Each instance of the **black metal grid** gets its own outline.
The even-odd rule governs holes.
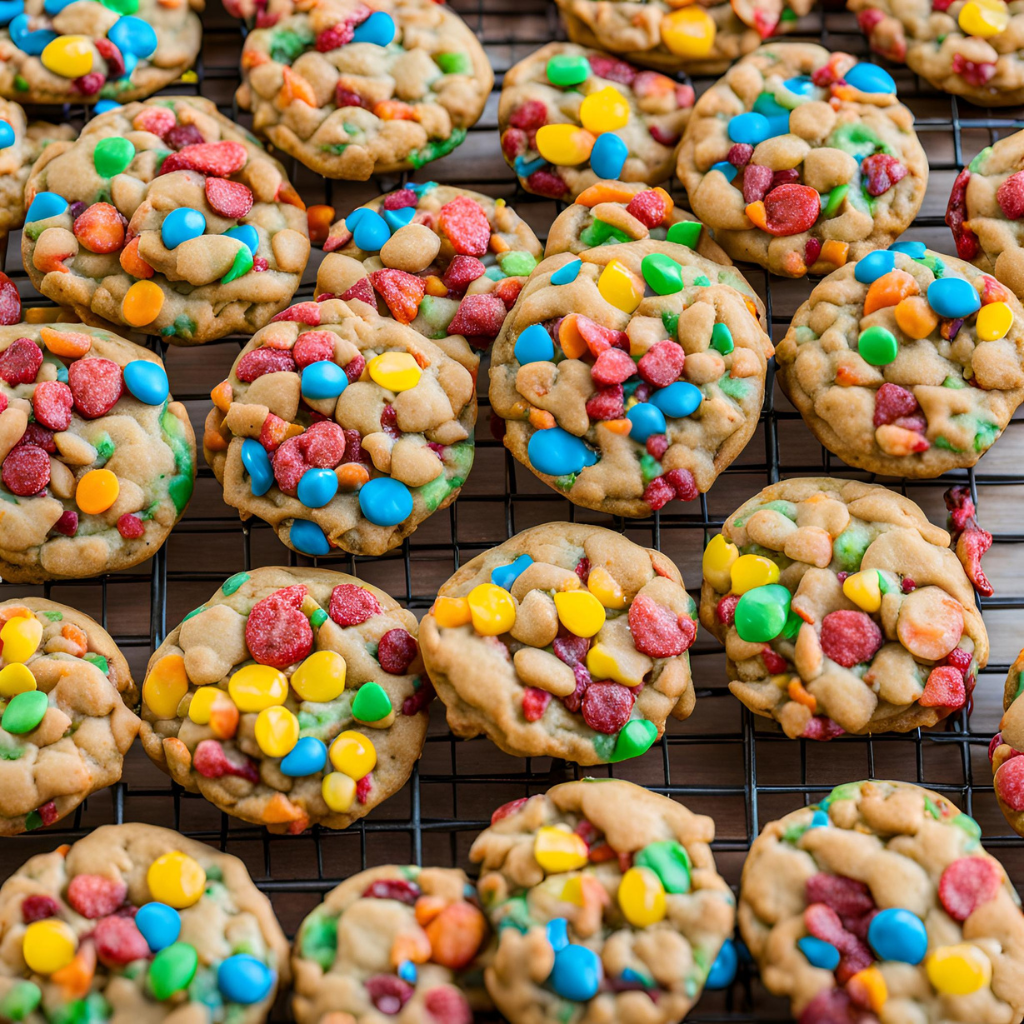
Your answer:
[[[931,786],[982,819],[988,847],[997,848],[1018,884],[1024,882],[1023,850],[995,807],[985,750],[994,727],[1008,660],[993,659],[979,681],[976,699],[986,696],[972,723],[962,711],[941,730],[867,738],[844,737],[827,745],[787,740],[775,726],[750,714],[725,689],[722,650],[702,632],[691,654],[699,707],[691,721],[671,724],[662,741],[637,762],[587,771],[628,777],[716,817],[720,832],[714,846],[721,870],[735,884],[744,853],[765,822],[849,779],[888,775]],[[326,891],[360,867],[391,860],[467,866],[468,844],[496,805],[582,773],[564,761],[508,759],[486,741],[456,742],[444,728],[442,708],[436,704],[424,757],[403,792],[342,834],[315,828],[301,837],[278,837],[226,816],[165,780],[135,747],[120,784],[97,795],[55,828],[0,843],[0,874],[6,875],[32,853],[81,836],[99,823],[139,820],[168,825],[242,857],[290,932]],[[699,598],[699,553],[740,500],[784,476],[833,473],[866,479],[808,441],[806,427],[775,389],[772,369],[758,432],[738,461],[695,506],[674,505],[644,521],[613,520],[574,507],[533,480],[489,434],[485,370],[481,374],[477,468],[455,506],[437,514],[400,548],[381,559],[333,556],[314,563],[367,577],[420,613],[429,608],[437,587],[460,563],[529,525],[550,520],[579,519],[611,526],[676,558]],[[201,602],[231,572],[267,563],[309,564],[283,548],[262,522],[241,523],[224,504],[195,502],[167,545],[145,566],[99,579],[43,586],[42,593],[87,609],[112,628],[140,680],[145,660],[184,610]],[[1021,126],[1013,111],[983,111],[939,94],[904,70],[890,67],[916,120],[933,169],[929,199],[909,234],[952,254],[942,214],[952,177],[977,150]],[[549,0],[455,0],[453,5],[476,31],[496,66],[496,93],[506,68],[542,44],[564,36]],[[416,175],[504,195],[542,236],[557,207],[518,188],[498,154],[494,96],[461,150]],[[206,94],[235,120],[246,121],[232,103],[240,41],[238,26],[219,9],[204,16],[206,39],[194,80],[177,83],[165,92]],[[199,437],[211,388],[229,366],[239,339],[183,352],[149,340],[168,360],[172,391],[188,405]],[[982,515],[1024,485],[1011,460],[990,455],[974,470],[931,481],[890,481],[940,520],[940,493],[951,484],[968,482]],[[787,1007],[767,996],[744,966],[729,993],[708,993],[688,1019],[697,1022],[786,1020]],[[1005,612],[1010,627],[1020,624],[1024,593],[1013,581],[1024,532],[1000,532],[986,560],[1005,586],[984,604],[987,622]],[[832,0],[802,22],[797,36],[867,57],[867,48],[853,18]],[[286,160],[305,202],[327,202],[342,212],[397,184],[394,178],[361,186],[322,179]],[[757,267],[743,268],[765,301],[773,337],[780,338],[810,285],[772,278]],[[29,306],[47,304],[28,285],[14,238],[6,261]],[[993,452],[1023,453],[1022,421],[1010,425]],[[198,489],[218,494],[209,469],[200,467]],[[87,111],[68,107],[64,118],[80,124]],[[126,605],[134,608],[128,628],[118,628]],[[311,275],[295,300],[312,296]],[[26,592],[4,584],[0,598]],[[55,121],[52,107],[29,112]],[[288,1019],[280,1004],[274,1019]]]

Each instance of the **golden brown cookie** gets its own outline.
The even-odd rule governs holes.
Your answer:
[[[994,776],[995,796],[1008,822],[1015,831],[1024,836],[1024,759],[1024,703],[1024,653],[1023,649],[1010,668],[1005,682],[1003,703],[1004,713],[1000,722],[1000,730],[993,739],[988,749]]]

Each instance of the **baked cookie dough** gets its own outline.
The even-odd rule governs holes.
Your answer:
[[[484,733],[505,752],[517,757],[552,756],[587,765],[619,761],[643,754],[662,735],[668,715],[685,720],[693,711],[695,699],[687,651],[696,637],[695,607],[674,564],[665,556],[600,527],[553,523],[524,531],[466,563],[443,587],[421,626],[421,646],[427,672],[446,707],[450,729],[466,739]]]
[[[166,372],[157,354],[103,330],[76,324],[22,324],[0,329],[0,574],[5,582],[28,583],[93,576],[137,565],[155,554],[188,505],[195,480],[195,440],[185,407],[170,397]]]
[[[990,1024],[1020,1020],[1024,1009],[1024,919],[1016,892],[1000,863],[980,846],[980,825],[940,794],[903,782],[867,781],[837,785],[827,798],[768,824],[753,844],[743,869],[739,908],[740,933],[760,968],[762,982],[772,994],[788,998],[799,1023],[913,1021],[922,1024]]]
[[[2,655],[0,671],[0,700],[3,718],[0,745],[0,835],[14,835],[49,825],[70,813],[89,795],[120,780],[124,756],[138,732],[139,721],[134,712],[139,697],[127,663],[109,634],[94,619],[65,605],[40,598],[12,599],[0,604]]]
[[[476,958],[488,940],[488,925],[478,905],[474,887],[461,870],[387,865],[360,872],[333,889],[300,926],[293,954],[294,987],[293,1010],[297,1024],[369,1024],[391,1018],[421,1024],[472,1024],[473,1012],[463,986],[483,987]]]
[[[407,323],[428,339],[441,340],[451,334],[464,336],[474,348],[489,348],[527,278],[541,258],[542,247],[528,224],[503,200],[458,188],[430,182],[409,184],[353,211],[333,225],[323,249],[360,260],[369,276],[370,292],[362,289],[345,301],[363,301],[379,314]]]
[[[155,335],[175,344],[197,344],[235,333],[252,334],[289,303],[301,280],[310,249],[305,208],[281,167],[249,134],[219,113],[211,101],[196,97],[172,97],[112,110],[89,121],[76,141],[48,145],[34,167],[26,189],[26,227],[22,237],[22,258],[34,286],[47,297],[73,310],[83,321],[101,326],[114,325]]]
[[[906,64],[911,70],[936,88],[984,106],[1018,105],[1024,101],[1024,13],[1018,6],[998,0],[864,0],[848,0],[848,9],[853,11],[873,50],[890,60]]]
[[[133,823],[103,826],[71,845],[31,858],[0,887],[0,1019],[14,1022],[136,1020],[150,1023],[227,1020],[243,1024],[261,1024],[267,1017],[278,989],[289,981],[288,945],[267,898],[256,889],[242,861],[165,828]]]
[[[915,133],[912,113],[898,101],[894,80],[881,67],[808,43],[780,43],[761,48],[733,67],[697,102],[678,151],[677,173],[686,188],[694,212],[732,258],[758,263],[778,275],[790,277],[828,273],[890,243],[910,225],[924,198],[928,175],[927,159]]]
[[[1008,822],[1015,831],[1024,837],[1024,698],[1024,650],[1022,650],[1008,672],[1004,690],[1004,714],[1000,723],[1000,729],[990,745],[989,755],[994,775],[994,785],[997,801]]]
[[[494,346],[490,371],[490,399],[494,412],[505,420],[504,443],[518,461],[577,505],[624,516],[646,517],[675,498],[690,501],[709,488],[719,472],[736,458],[755,430],[762,406],[767,360],[774,350],[758,319],[759,306],[737,270],[708,261],[684,245],[648,239],[548,257],[532,274]]]
[[[825,478],[790,479],[766,488],[732,514],[704,552],[700,622],[725,645],[731,692],[756,714],[777,720],[788,737],[827,740],[843,733],[904,732],[933,725],[969,703],[979,670],[987,664],[990,644],[969,581],[949,544],[949,533],[930,524],[918,506],[908,498],[878,485]]]
[[[241,108],[252,111],[254,130],[266,136],[276,147],[325,177],[365,181],[373,175],[416,169],[457,149],[481,114],[493,83],[493,73],[485,53],[470,28],[447,6],[428,0],[374,0],[373,10],[358,0],[312,0],[305,8],[247,35],[241,60],[243,80],[236,97]]]
[[[105,3],[94,0],[12,0],[0,10],[0,95],[28,104],[96,103],[102,101],[126,103],[146,97],[177,80],[194,62],[200,50],[202,35],[199,13],[204,9],[204,0],[127,0]]]
[[[231,576],[207,603],[188,614],[151,657],[142,691],[142,743],[148,755],[181,786],[204,797],[224,812],[279,833],[300,833],[314,823],[344,829],[404,786],[421,752],[427,729],[427,706],[435,692],[421,672],[415,617],[382,591],[346,574],[316,569],[261,568]]]
[[[482,866],[479,887],[481,902],[498,935],[497,948],[484,977],[493,1002],[511,1024],[556,1024],[563,1021],[642,1021],[646,1024],[677,1024],[696,1002],[722,945],[732,935],[735,915],[733,894],[717,872],[711,848],[715,827],[712,818],[694,814],[680,803],[620,779],[585,779],[554,786],[545,793],[510,803],[495,811],[489,828],[475,839],[469,858]]]
[[[695,100],[694,88],[652,71],[642,71],[609,54],[568,43],[551,42],[512,67],[505,74],[497,113],[503,154],[526,191],[556,199],[572,199],[599,180],[608,179],[654,183],[666,180],[672,174],[674,153]]]
[[[911,241],[869,254],[820,281],[797,312],[777,352],[778,381],[820,443],[851,465],[876,473],[900,477],[935,477],[954,468],[973,466],[1000,435],[1024,397],[1024,308],[1005,286],[968,263],[927,250],[922,242]]]
[[[224,499],[246,518],[255,514],[270,524],[284,543],[301,554],[318,556],[339,548],[357,554],[380,555],[400,544],[428,516],[454,501],[472,468],[477,407],[475,385],[478,358],[460,336],[433,343],[405,324],[368,312],[373,294],[365,266],[337,252],[326,257],[318,275],[319,301],[300,303],[283,312],[246,344],[227,379],[214,388],[203,441],[205,457],[224,488]],[[367,311],[366,317],[355,315],[357,305]],[[347,305],[354,294],[365,298]]]

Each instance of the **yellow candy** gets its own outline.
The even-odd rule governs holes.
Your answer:
[[[405,352],[386,352],[370,360],[367,368],[371,379],[383,388],[396,393],[408,390],[416,386],[421,378],[422,370],[412,354]]]
[[[188,716],[193,723],[200,725],[206,725],[210,723],[213,706],[219,698],[229,699],[226,693],[215,686],[205,686],[198,689],[192,696],[188,709]]]
[[[144,683],[143,690],[143,700],[145,704],[156,717],[162,719],[172,719],[176,717],[178,705],[188,691],[189,683],[182,655],[170,654],[164,656],[153,666]]]
[[[608,86],[587,96],[583,101],[580,108],[580,119],[585,129],[595,134],[612,131],[625,127],[630,118],[630,105],[622,94],[612,86]]]
[[[845,579],[842,586],[843,592],[846,597],[864,611],[870,613],[877,612],[881,605],[881,593],[878,572],[872,568],[851,574]]]
[[[535,838],[533,851],[535,859],[545,872],[553,874],[576,870],[585,866],[588,862],[588,848],[581,836],[562,828],[549,826],[540,828]]]
[[[22,952],[26,963],[31,971],[39,974],[50,975],[71,963],[74,959],[77,948],[77,936],[68,924],[56,918],[50,918],[30,923],[24,934]]]
[[[779,576],[779,567],[770,559],[761,555],[747,554],[738,557],[732,564],[730,569],[731,591],[735,594],[741,595],[754,588],[778,582]]]
[[[474,629],[477,633],[487,636],[495,636],[508,632],[516,620],[516,609],[515,602],[510,593],[497,585],[489,583],[483,583],[475,587],[468,596],[467,600]]]
[[[930,954],[926,961],[926,972],[933,987],[942,995],[968,995],[990,984],[992,971],[991,961],[978,947],[966,943],[957,945],[940,947]]]
[[[277,669],[271,666],[255,664],[246,666],[234,673],[229,682],[229,694],[241,713],[259,712],[268,707],[283,704],[288,696],[288,682],[285,676]]]
[[[1007,334],[1013,322],[1013,314],[1011,308],[1004,302],[994,302],[982,306],[977,315],[976,329],[980,340],[989,341],[1001,339]]]
[[[440,628],[455,628],[469,623],[473,620],[469,603],[466,598],[460,598],[438,597],[434,603],[433,614]]]
[[[343,692],[346,682],[347,663],[339,653],[322,649],[309,655],[293,673],[291,679],[291,686],[302,700],[320,703],[326,703],[334,700]]]
[[[258,745],[263,753],[270,757],[282,758],[289,753],[298,741],[300,728],[298,718],[285,707],[277,705],[266,708],[258,714],[254,727],[255,737]]]
[[[606,614],[605,609],[595,596],[587,590],[580,589],[555,593],[554,600],[559,620],[565,628],[575,635],[588,638],[597,634],[605,622]]]
[[[89,514],[99,514],[108,510],[118,498],[120,488],[116,475],[108,469],[96,469],[88,472],[79,480],[76,491],[75,500],[82,512]]]
[[[1001,0],[969,0],[960,11],[958,19],[960,28],[967,36],[988,37],[1000,34],[1008,27],[1010,16],[1007,4]]]
[[[0,697],[7,698],[14,696],[19,693],[35,690],[37,686],[36,681],[31,671],[24,664],[14,663],[6,666],[0,671]]]
[[[880,1013],[888,998],[888,991],[885,979],[878,967],[873,965],[854,974],[847,984],[852,987],[862,986],[870,1007],[876,1014]]]
[[[613,651],[598,643],[591,647],[587,654],[586,666],[593,679],[610,679],[630,687],[636,686],[643,682],[643,677],[636,678],[630,672],[627,666],[620,664]]]
[[[322,796],[329,809],[336,812],[346,812],[351,808],[356,796],[356,781],[349,776],[340,772],[331,772],[324,777],[322,783]]]
[[[121,314],[128,325],[140,327],[150,324],[157,318],[164,304],[164,295],[162,289],[154,282],[147,280],[135,281],[127,291],[122,301]]]
[[[641,928],[656,924],[664,918],[666,913],[666,901],[664,889],[658,876],[647,867],[632,867],[623,876],[619,886],[617,897],[619,905],[626,919],[635,927]]]
[[[644,293],[643,286],[629,269],[617,259],[613,259],[607,265],[598,279],[598,289],[603,298],[612,305],[627,313],[633,313],[642,300]]]
[[[0,630],[0,640],[3,644],[2,653],[4,661],[8,663],[24,663],[37,651],[42,635],[42,624],[35,618],[17,616],[8,620]]]
[[[147,873],[147,884],[153,900],[164,903],[176,909],[185,909],[195,904],[202,897],[206,883],[206,873],[199,863],[190,856],[179,851],[172,851],[161,856],[152,862]]]
[[[43,50],[40,58],[43,66],[53,73],[65,78],[74,79],[90,73],[93,67],[93,53],[91,43],[87,37],[78,35],[62,35],[47,44]]]
[[[588,160],[596,138],[583,128],[569,124],[548,124],[539,128],[536,134],[536,147],[543,158],[553,164],[561,166],[577,165]]]
[[[702,7],[694,5],[674,11],[662,18],[660,28],[662,40],[669,51],[679,56],[699,58],[708,56],[713,48],[716,34],[716,24]]]
[[[705,550],[702,562],[703,576],[716,591],[727,592],[732,584],[730,571],[732,566],[739,557],[739,551],[737,546],[728,542],[723,535],[719,534],[712,538]]]
[[[598,566],[591,569],[587,584],[588,589],[605,608],[620,610],[626,607],[627,602],[621,587],[610,573],[602,567]]]
[[[348,730],[340,734],[331,745],[329,754],[332,765],[339,771],[357,781],[369,774],[376,765],[377,755],[373,743],[359,732]]]
[[[576,875],[569,878],[564,885],[560,897],[562,901],[570,903],[577,906],[584,906],[583,880],[581,876]]]

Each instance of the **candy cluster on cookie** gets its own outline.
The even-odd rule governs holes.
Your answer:
[[[494,79],[490,65],[474,35],[452,10],[427,0],[316,0],[305,8],[248,34],[242,56],[243,83],[237,93],[240,106],[252,110],[254,128],[282,150],[327,177],[364,180],[375,174],[418,168],[455,150],[479,117]]]
[[[980,847],[980,825],[941,795],[906,783],[871,781],[838,785],[825,799],[768,824],[754,843],[743,870],[739,914],[742,935],[761,970],[762,981],[773,994],[789,997],[800,1024],[908,1019],[972,1022],[1016,1019],[1024,1010],[1024,996],[1015,980],[1024,966],[1024,922],[1018,897],[999,862]]]
[[[700,621],[725,644],[733,693],[755,713],[778,720],[787,736],[826,740],[845,732],[905,731],[935,723],[968,704],[979,671],[988,662],[988,638],[970,584],[949,545],[949,534],[931,525],[915,503],[880,486],[827,479],[795,479],[767,488],[727,519],[723,533],[712,540],[704,554]]]
[[[509,70],[505,75],[498,113],[502,152],[526,190],[555,199],[573,198],[599,179],[618,179],[655,183],[671,175],[673,153],[694,102],[694,89],[656,72],[640,70],[608,54],[565,43],[550,43]]]
[[[333,890],[300,926],[293,956],[296,993],[292,1004],[298,1024],[328,1024],[342,1014],[344,1020],[367,1021],[377,1014],[389,1017],[416,1012],[423,1024],[472,1024],[473,1014],[467,995],[483,989],[477,957],[487,943],[489,927],[477,903],[476,890],[461,870],[387,865],[358,873]]]
[[[829,272],[891,242],[911,222],[924,197],[928,171],[926,158],[913,130],[913,116],[896,98],[896,84],[884,69],[810,44],[778,44],[760,49],[730,70],[696,105],[678,154],[677,172],[687,189],[695,214],[714,232],[715,238],[733,258],[755,261],[776,273],[790,277]]]
[[[495,200],[481,194],[430,182],[410,185],[357,209],[332,226],[324,248],[362,261],[372,289],[350,287],[341,298],[369,303],[373,309],[411,326],[429,339],[440,340],[451,334],[465,336],[475,348],[487,348],[494,340],[525,281],[541,257],[541,246],[530,227],[501,199]]]
[[[1009,824],[1019,833],[1024,835],[1024,698],[1024,651],[1022,651],[1009,669],[1005,684],[1003,701],[1004,713],[1000,722],[1000,730],[993,738],[989,747],[989,757],[994,775],[994,787],[997,800]]]

